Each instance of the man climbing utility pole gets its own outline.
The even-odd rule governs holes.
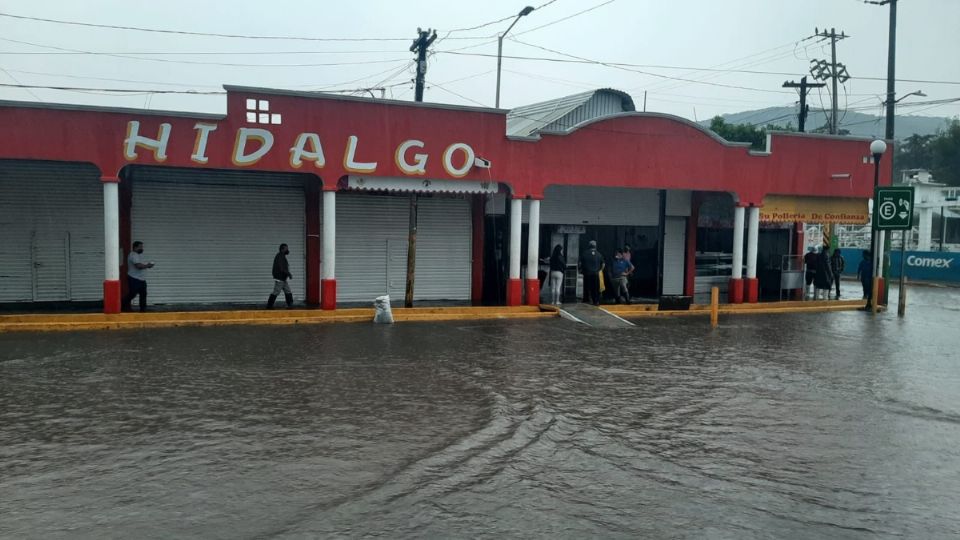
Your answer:
[[[410,196],[407,265],[405,295],[404,305],[408,308],[413,306],[416,260],[416,245],[418,214],[418,199],[416,193],[411,193]],[[415,102],[422,102],[427,68],[426,56],[429,47],[437,38],[436,32],[429,29],[425,31],[418,28],[418,38],[413,41],[409,51],[417,53],[417,63],[415,83]]]

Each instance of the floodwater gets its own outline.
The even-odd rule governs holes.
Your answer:
[[[0,536],[8,538],[303,538],[321,537],[636,538],[947,538],[960,536],[960,291],[915,288],[907,319],[856,312],[726,318],[714,332],[703,319],[643,321],[634,329],[597,330],[560,320],[424,324],[162,329],[106,332],[0,335]]]

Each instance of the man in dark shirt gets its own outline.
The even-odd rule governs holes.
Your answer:
[[[272,273],[275,282],[273,291],[268,298],[267,309],[272,309],[277,297],[281,290],[284,292],[285,297],[288,308],[293,307],[293,296],[287,280],[292,278],[286,256],[290,252],[286,243],[280,245],[278,252],[274,259]]]
[[[868,301],[864,309],[868,310],[872,309],[873,264],[872,253],[869,249],[862,252],[862,260],[858,266],[857,275],[861,282],[863,291],[863,298]]]
[[[583,302],[595,305],[600,305],[600,285],[599,276],[604,266],[603,257],[597,250],[595,241],[590,240],[588,249],[582,256],[580,262],[583,275],[583,285],[584,293]]]

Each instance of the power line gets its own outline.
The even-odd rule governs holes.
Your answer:
[[[265,40],[280,40],[326,42],[359,42],[408,41],[408,38],[363,37],[357,38],[330,38],[295,36],[282,36],[235,34],[162,29],[130,26],[101,24],[26,16],[0,12],[0,17],[48,23],[96,28],[168,34],[240,39]],[[454,39],[487,39],[484,37],[463,37]]]
[[[629,64],[604,62],[575,56],[534,45],[530,45],[545,50],[573,58],[573,60],[542,57],[508,56],[503,56],[503,58],[522,60],[541,61],[560,63],[566,63],[598,65],[670,80],[675,80],[721,87],[780,94],[792,92],[787,92],[774,90],[700,81],[665,75],[657,73],[635,69]],[[450,51],[438,51],[438,54],[448,54],[468,56],[495,57],[497,55],[478,53],[466,53]]]
[[[6,41],[38,47],[70,52],[80,53],[95,56],[102,56],[135,60],[143,61],[195,65],[211,65],[233,67],[320,67],[376,64],[392,63],[405,59],[401,58],[394,59],[347,62],[280,64],[260,64],[192,61],[188,60],[175,60],[159,58],[146,58],[124,54],[104,53],[60,47],[4,38],[0,38],[0,41]]]
[[[227,93],[224,91],[208,91],[186,90],[134,89],[120,89],[98,88],[62,86],[12,84],[0,83],[1,87],[9,87],[29,89],[47,89],[56,90],[97,92],[143,94],[179,94],[202,95],[222,95]]]
[[[615,0],[608,0],[606,1],[594,6],[575,13],[570,15],[524,31],[515,33],[514,36],[518,36],[539,30],[559,23],[595,10],[614,2]]]

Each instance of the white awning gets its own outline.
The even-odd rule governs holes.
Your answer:
[[[347,179],[347,188],[353,190],[398,192],[437,193],[477,194],[493,194],[498,192],[498,182],[492,181],[455,180],[394,177],[371,177],[350,175]]]

